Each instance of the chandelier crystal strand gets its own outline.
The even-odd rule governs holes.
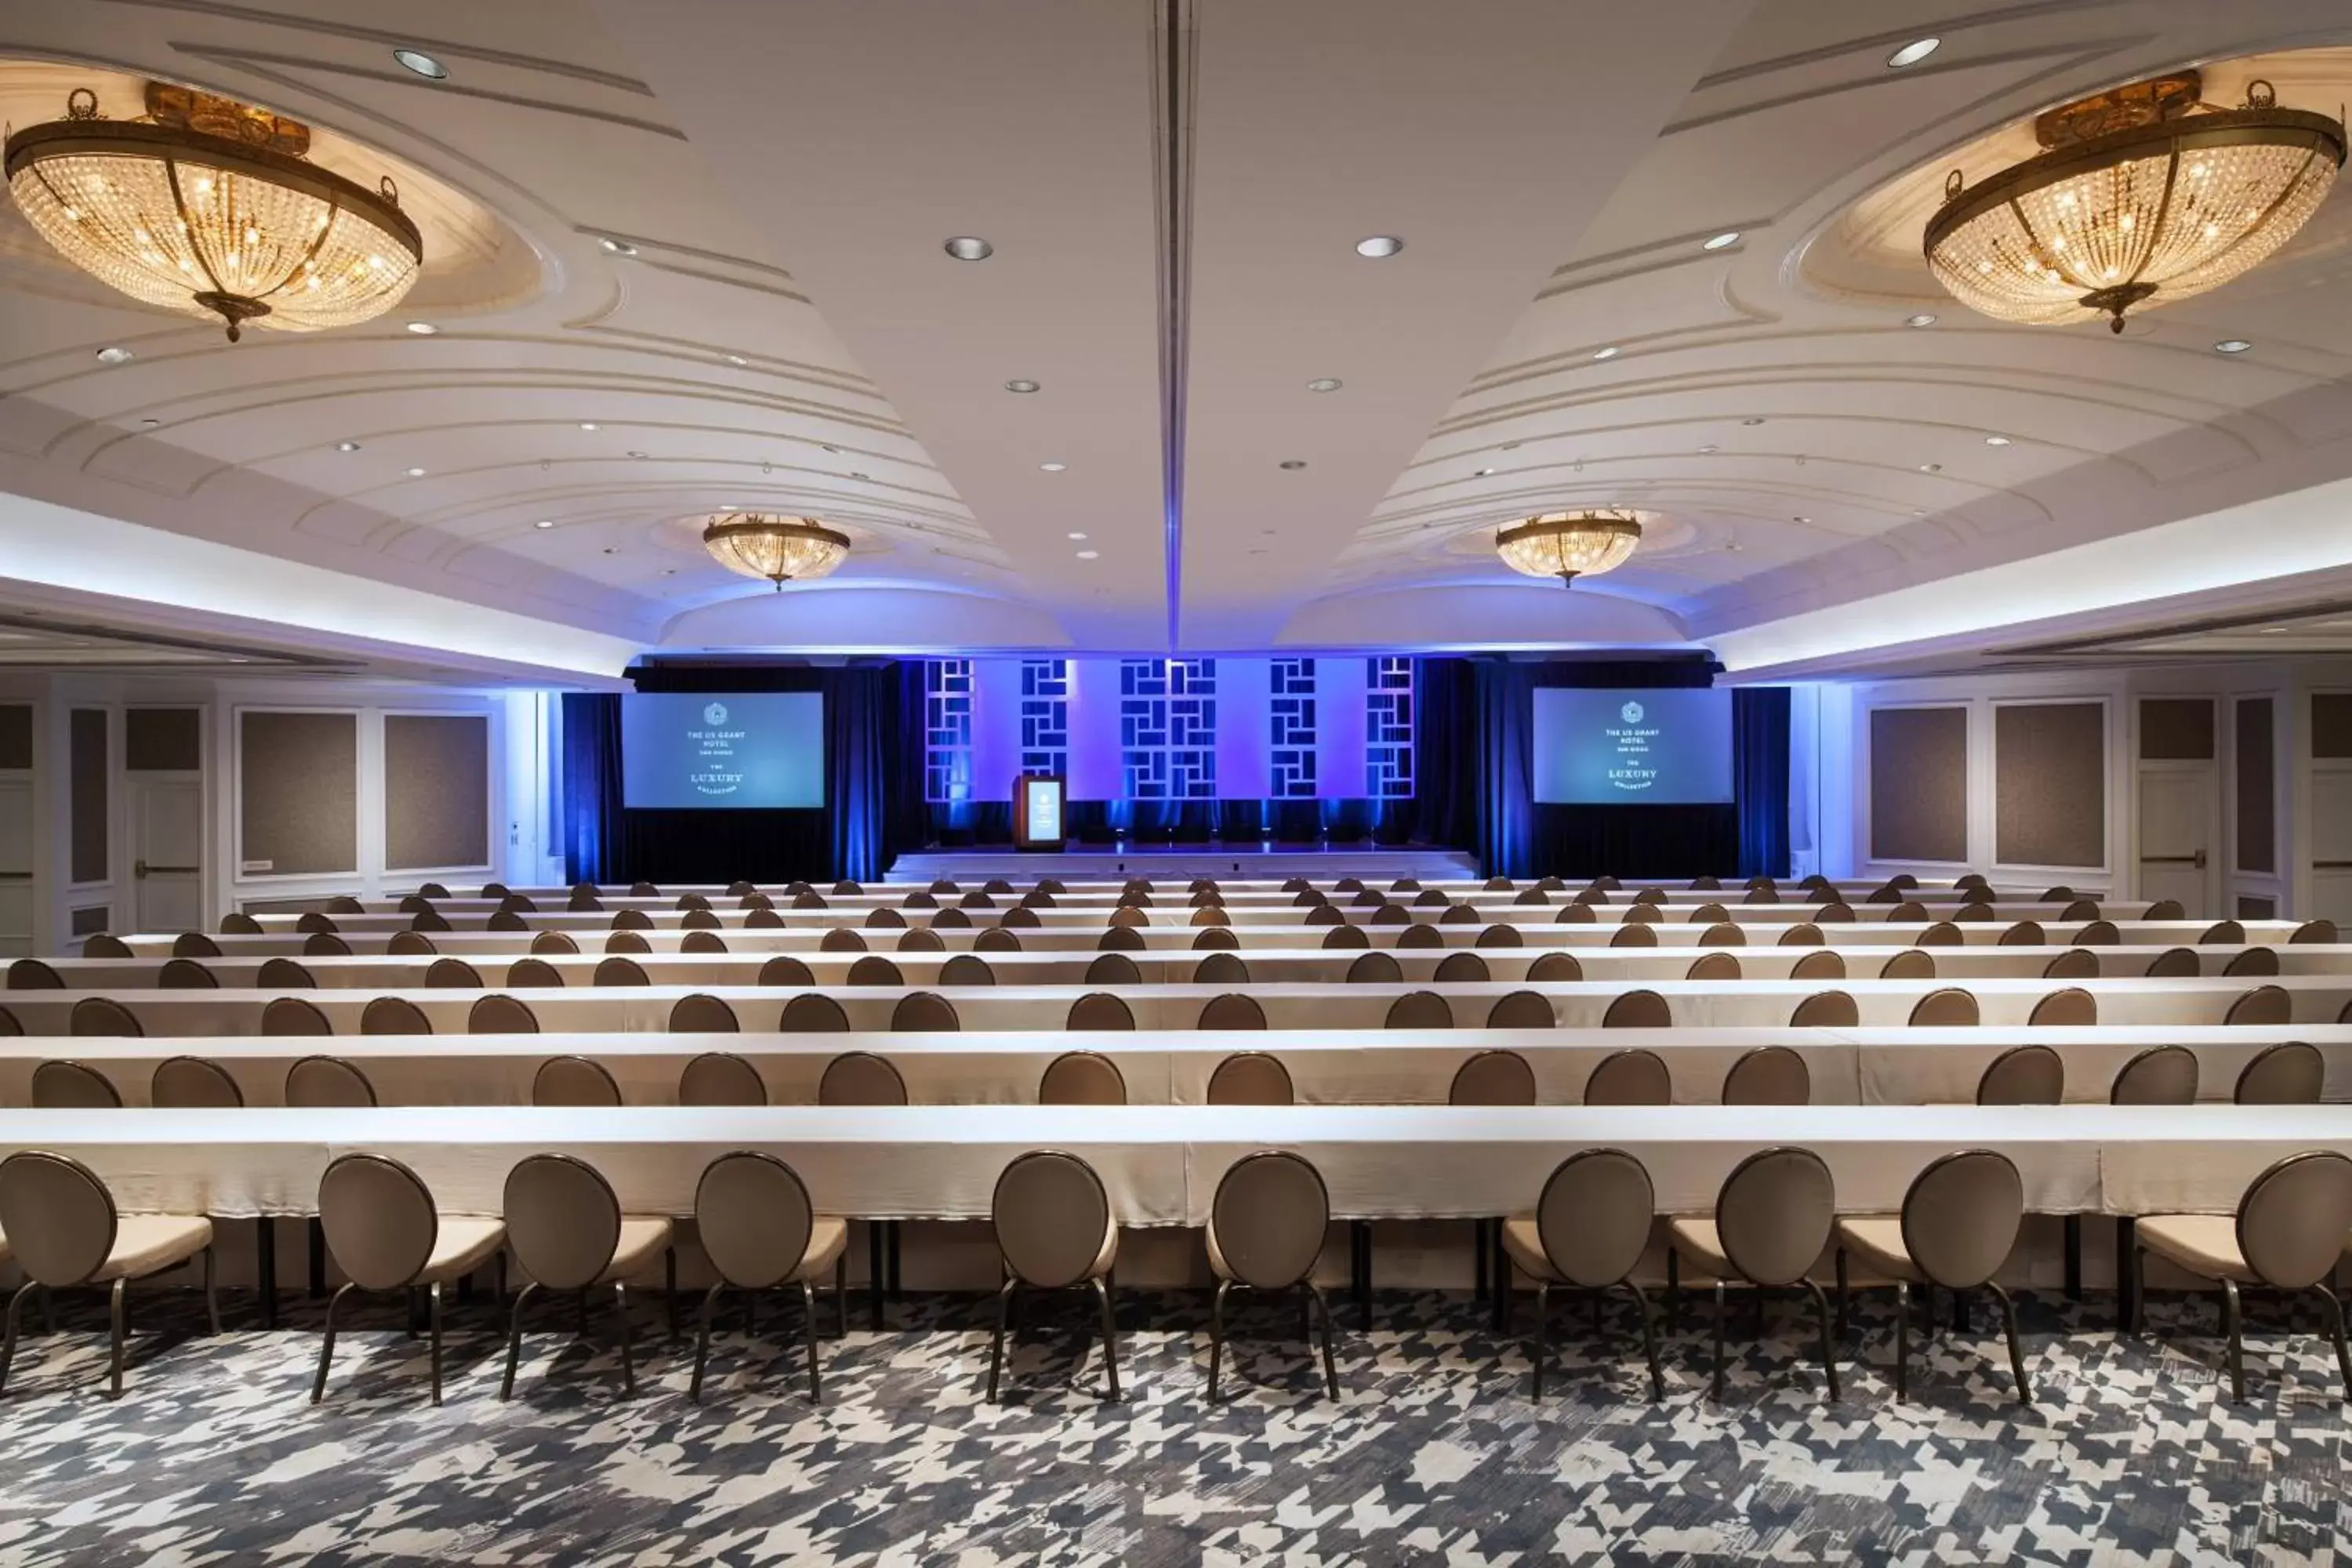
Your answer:
[[[848,552],[852,542],[847,536],[809,518],[774,516],[751,511],[714,514],[706,522],[702,537],[707,550],[720,564],[741,575],[772,583],[779,591],[787,581],[806,581],[825,575],[837,567]]]
[[[307,331],[355,324],[379,316],[404,297],[421,268],[422,237],[400,209],[390,180],[373,193],[283,149],[309,144],[307,127],[226,100],[150,86],[150,104],[174,118],[121,122],[101,120],[87,89],[73,95],[66,120],[29,128],[8,138],[5,163],[11,193],[31,226],[68,259],[123,294],[169,310],[223,319],[234,342],[247,321],[279,331]],[[238,137],[214,134],[197,126],[236,126]],[[210,113],[187,113],[189,100]]]
[[[1634,553],[1642,536],[1642,525],[1637,513],[1620,510],[1545,513],[1502,531],[1496,537],[1496,549],[1505,563],[1522,574],[1538,577],[1557,577],[1571,587],[1576,577],[1599,575],[1620,566]]]
[[[2277,108],[2267,83],[2256,82],[2244,110],[2199,110],[2195,73],[2186,73],[2074,103],[2041,118],[2035,128],[2048,152],[1966,190],[1956,172],[1925,237],[1926,258],[1937,279],[1961,302],[1994,319],[2027,324],[2066,324],[2105,317],[2118,332],[2127,310],[2191,297],[2229,282],[2271,257],[2297,234],[2327,195],[2347,156],[2344,127],[2324,116]]]

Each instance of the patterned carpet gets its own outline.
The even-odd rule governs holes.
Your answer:
[[[2027,1353],[2040,1407],[2019,1407],[1990,1314],[1916,1351],[1911,1404],[1892,1402],[1890,1300],[1858,1297],[1843,1403],[1825,1407],[1796,1303],[1776,1307],[1771,1341],[1739,1352],[1723,1406],[1706,1402],[1705,1308],[1666,1342],[1667,1400],[1650,1405],[1630,1313],[1619,1307],[1598,1342],[1581,1300],[1559,1303],[1546,1401],[1529,1401],[1523,1344],[1496,1339],[1465,1296],[1383,1294],[1369,1334],[1340,1310],[1340,1405],[1328,1405],[1299,1344],[1295,1300],[1245,1305],[1224,1406],[1204,1406],[1206,1297],[1132,1291],[1122,1303],[1124,1404],[1105,1405],[1077,1294],[1035,1304],[998,1407],[983,1403],[986,1307],[970,1297],[912,1299],[893,1308],[891,1328],[824,1342],[826,1405],[808,1405],[793,1307],[763,1307],[758,1342],[724,1323],[701,1408],[686,1399],[691,1342],[663,1343],[658,1302],[637,1304],[640,1394],[624,1401],[609,1341],[576,1344],[561,1304],[539,1317],[512,1404],[496,1399],[500,1361],[488,1302],[453,1310],[447,1405],[425,1403],[422,1342],[406,1339],[396,1303],[362,1310],[341,1340],[326,1405],[308,1404],[320,1315],[309,1302],[269,1336],[234,1299],[228,1335],[205,1338],[194,1300],[180,1292],[140,1303],[127,1396],[105,1403],[102,1307],[69,1302],[60,1334],[25,1341],[0,1408],[0,1564],[373,1563],[424,1561],[572,1564],[1448,1563],[1785,1562],[2115,1563],[2338,1562],[2348,1553],[2347,1418],[2315,1315],[2254,1302],[2245,1405],[2228,1405],[2212,1302],[2158,1297],[2147,1340],[2123,1342],[2053,1298],[2026,1300]]]

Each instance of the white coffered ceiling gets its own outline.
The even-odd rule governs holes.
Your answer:
[[[17,0],[0,20],[0,109],[15,125],[56,116],[75,84],[126,116],[148,75],[226,91],[314,123],[321,163],[365,177],[394,172],[429,250],[416,291],[384,321],[313,338],[218,329],[130,305],[59,263],[10,209],[0,210],[0,607],[46,601],[297,648],[571,680],[612,675],[635,649],[1226,648],[1715,646],[1743,676],[1884,664],[1951,619],[2054,642],[2072,616],[2161,630],[2225,595],[2232,616],[2315,602],[2307,574],[2352,564],[2352,530],[2326,528],[2330,484],[2352,477],[2352,195],[2338,193],[2284,256],[2221,292],[2105,330],[2010,328],[1969,314],[1934,286],[1916,243],[1944,168],[2002,155],[1973,144],[2069,96],[2193,62],[2222,100],[2260,73],[2293,105],[2332,111],[2352,90],[2352,15],[2339,0],[2063,0],[1970,10],[1917,0],[1695,0],[1645,8],[1524,0],[504,0],[500,5]],[[1486,546],[1494,528],[1533,510],[1633,504],[1665,518],[1631,566],[1571,593],[1510,576]],[[835,577],[778,595],[728,575],[700,552],[697,519],[729,505],[820,515],[857,542]],[[2053,598],[2030,563],[2138,537],[2162,569],[2074,573]],[[1891,69],[1889,52],[1923,36],[1942,40],[1923,63]],[[446,64],[437,83],[393,62],[404,45]],[[987,261],[945,256],[951,235],[988,237]],[[1370,234],[1405,239],[1388,260],[1355,254]]]

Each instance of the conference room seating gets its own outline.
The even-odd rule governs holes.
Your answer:
[[[223,934],[260,934],[264,929],[257,919],[242,911],[231,911],[223,917],[220,929]]]
[[[696,954],[726,953],[729,950],[723,939],[714,932],[707,930],[689,930],[683,933],[679,949],[682,953]]]
[[[1097,985],[1129,985],[1141,984],[1140,970],[1131,958],[1121,952],[1105,952],[1093,959],[1086,971],[1085,983]]]
[[[907,931],[898,940],[896,950],[900,952],[945,952],[946,942],[937,932],[927,928],[918,928]]]
[[[2274,950],[2261,946],[2247,947],[2230,959],[2223,968],[2222,973],[2231,976],[2275,976],[2281,973],[2279,958]]]
[[[1801,1287],[1814,1300],[1822,1360],[1830,1402],[1840,1397],[1830,1306],[1822,1289],[1807,1273],[1830,1239],[1836,1215],[1833,1185],[1828,1167],[1817,1153],[1801,1148],[1776,1146],[1748,1155],[1727,1176],[1719,1192],[1712,1218],[1675,1217],[1667,1226],[1670,1299],[1678,1299],[1683,1259],[1689,1259],[1713,1286],[1715,1304],[1710,1392],[1718,1404],[1724,1394],[1725,1290],[1727,1282],[1741,1282],[1760,1291]]]
[[[845,984],[854,986],[899,986],[905,984],[903,973],[893,962],[879,955],[868,954],[855,961],[846,972]]]
[[[866,943],[857,931],[847,928],[836,927],[828,930],[820,942],[820,951],[826,952],[861,952],[866,951]]]
[[[756,1151],[738,1151],[713,1160],[698,1182],[694,1209],[698,1240],[717,1278],[706,1292],[698,1317],[689,1399],[700,1402],[714,1318],[722,1292],[731,1286],[751,1295],[797,1284],[803,1307],[803,1339],[811,1403],[823,1403],[815,1283],[831,1270],[837,1327],[845,1336],[847,1329],[845,1293],[846,1224],[842,1219],[816,1215],[803,1182],[791,1166],[775,1156]]]
[[[23,1028],[14,1013],[5,1006],[0,1006],[0,1037],[22,1037],[24,1034]]]
[[[2323,1098],[2326,1063],[2318,1048],[2305,1042],[2283,1040],[2262,1048],[2241,1070],[2232,1088],[2232,1103],[2243,1105],[2317,1104]]]
[[[610,1071],[600,1064],[574,1054],[550,1058],[540,1065],[532,1079],[531,1103],[535,1106],[596,1108],[618,1107],[623,1101],[619,1087]]]
[[[974,952],[1017,952],[1023,951],[1020,940],[1012,930],[1002,925],[979,931],[973,942]]]
[[[334,1160],[321,1176],[318,1196],[319,1223],[328,1249],[346,1280],[329,1299],[311,1403],[322,1401],[335,1347],[337,1312],[351,1293],[404,1294],[422,1289],[427,1300],[430,1403],[441,1405],[443,1390],[443,1288],[501,1255],[507,1228],[499,1219],[441,1214],[425,1183],[400,1162],[379,1154],[352,1152]]]
[[[506,983],[509,987],[518,989],[559,989],[564,986],[563,973],[552,964],[542,959],[525,957],[511,963],[507,973]],[[643,984],[644,972],[628,957],[611,957],[600,960],[594,983],[598,984],[633,984],[625,977],[628,970],[635,970]],[[625,970],[612,966],[628,966]]]
[[[1109,992],[1096,992],[1082,995],[1072,1004],[1064,1026],[1070,1030],[1111,1030],[1132,1031],[1136,1026],[1131,1009],[1124,999]],[[1095,979],[1090,970],[1089,983]]]
[[[1037,1102],[1047,1105],[1124,1105],[1129,1101],[1124,1079],[1114,1060],[1099,1053],[1081,1050],[1066,1052],[1052,1060],[1040,1077]]]
[[[949,956],[940,968],[940,982],[942,985],[958,987],[993,985],[996,982],[996,973],[986,960],[972,953],[959,952]]]
[[[608,923],[610,929],[615,931],[647,931],[655,929],[655,923],[648,913],[639,909],[627,908],[615,912]]]
[[[1965,988],[1945,987],[1922,996],[1912,1007],[1908,1020],[1910,1026],[1974,1026],[1980,1022],[1980,1012],[1976,996]]]
[[[2078,929],[2073,939],[2073,945],[2084,947],[2119,945],[2122,940],[2119,930],[2112,921],[2103,919],[2094,918]]]
[[[219,958],[223,955],[220,945],[210,937],[200,931],[185,931],[174,938],[170,953],[173,957],[194,960]]]
[[[307,934],[336,934],[341,930],[336,921],[327,914],[314,910],[302,913],[296,918],[296,931]]]
[[[2159,900],[2147,906],[2140,918],[2149,921],[2177,921],[2186,918],[2185,907],[2179,901],[2172,900]]]
[[[1104,931],[1097,944],[1097,950],[1103,952],[1142,952],[1147,950],[1148,943],[1139,931],[1129,925],[1114,924]]]
[[[674,1226],[667,1216],[625,1216],[609,1183],[587,1163],[565,1154],[543,1153],[526,1156],[509,1173],[504,1186],[503,1211],[509,1247],[529,1278],[512,1304],[507,1358],[499,1397],[511,1398],[522,1342],[525,1307],[537,1290],[570,1295],[612,1286],[625,1394],[634,1394],[635,1386],[632,1335],[627,1307],[626,1279],[648,1267],[657,1252],[665,1259],[673,1333],[676,1328]]]
[[[2042,975],[2047,979],[2097,979],[2102,973],[2102,966],[2098,954],[2091,949],[2080,946],[2070,948],[2056,954],[2042,967]]]
[[[80,999],[74,1005],[69,1016],[68,1027],[70,1035],[80,1037],[142,1037],[144,1031],[139,1019],[127,1006],[108,997],[92,996]]]
[[[1627,909],[1621,922],[1626,926],[1644,926],[1661,923],[1664,918],[1657,905],[1636,903]]]
[[[2195,949],[2185,947],[2174,947],[2166,949],[2150,961],[2144,973],[2150,978],[2182,977],[2196,977],[2201,974],[2201,960]]]
[[[1223,993],[1205,1003],[1198,1017],[1196,1027],[1202,1030],[1265,1030],[1267,1026],[1263,1007],[1256,998],[1244,993]]]
[[[2188,1047],[2178,1045],[2158,1045],[2136,1053],[2116,1074],[2110,1086],[2109,1103],[2116,1105],[2189,1105],[2196,1101],[2200,1072],[2197,1058]]]
[[[2231,1002],[2222,1022],[2233,1026],[2283,1026],[2292,1022],[2292,999],[2285,990],[2273,984],[2251,988]]]
[[[1625,992],[1612,1000],[1604,1011],[1601,1026],[1606,1028],[1663,1028],[1672,1026],[1673,1021],[1670,1005],[1661,994],[1645,989]]]
[[[1498,1327],[1507,1329],[1516,1272],[1536,1283],[1536,1324],[1529,1352],[1532,1395],[1541,1398],[1547,1361],[1550,1289],[1557,1284],[1589,1292],[1626,1292],[1640,1319],[1654,1403],[1664,1397],[1655,1321],[1646,1293],[1632,1279],[1647,1248],[1654,1219],[1654,1190],[1646,1169],[1631,1153],[1606,1147],[1580,1151],[1562,1161],[1548,1177],[1532,1215],[1507,1218],[1501,1228],[1501,1247],[1507,1265],[1497,1293]]]
[[[1700,947],[1718,949],[1746,946],[1746,932],[1737,924],[1727,921],[1710,923],[1698,938]]]
[[[968,930],[973,927],[971,917],[961,909],[946,909],[939,911],[931,917],[926,929],[934,932],[946,930]]]
[[[1236,1288],[1265,1292],[1305,1289],[1321,1325],[1326,1395],[1336,1402],[1339,1396],[1333,1345],[1334,1327],[1327,1299],[1311,1277],[1329,1224],[1328,1194],[1319,1173],[1304,1157],[1284,1151],[1259,1151],[1236,1161],[1219,1179],[1203,1234],[1207,1258],[1217,1286],[1213,1298],[1207,1398],[1211,1405],[1218,1403],[1228,1295]]]
[[[1481,923],[1484,918],[1478,909],[1467,903],[1458,904],[1448,903],[1434,923],[1439,926],[1475,925]],[[1509,931],[1516,934],[1516,928],[1507,926],[1494,926],[1486,929]],[[1438,897],[1440,902],[1445,902],[1441,893]]]
[[[260,1034],[266,1037],[330,1037],[334,1032],[331,1021],[316,1005],[302,998],[279,996],[265,1005],[260,1018]],[[362,1032],[391,1033],[396,1030],[369,1030],[366,1023],[374,1010],[371,1007],[362,1014]]]
[[[1850,1256],[1871,1274],[1892,1280],[1896,1293],[1895,1367],[1895,1398],[1908,1398],[1909,1286],[1940,1287],[1958,1296],[1979,1289],[1990,1291],[2000,1307],[2018,1400],[2030,1408],[2034,1402],[2019,1335],[2014,1301],[1994,1277],[2013,1251],[2023,1216],[2023,1181],[2014,1163],[2004,1155],[1986,1149],[1948,1152],[1933,1161],[1912,1180],[1897,1216],[1842,1215],[1836,1223],[1837,1335],[1843,1341],[1847,1329]]]
[[[1949,947],[1965,946],[1965,935],[1957,923],[1949,921],[1933,922],[1925,927],[1915,940],[1915,946],[1921,948]]]
[[[118,959],[134,957],[131,948],[119,938],[110,933],[98,933],[88,938],[83,944],[81,956],[87,959]]]
[[[333,957],[351,956],[353,951],[348,942],[333,932],[311,932],[304,941],[301,951],[305,957]]]
[[[1834,951],[1823,950],[1801,954],[1792,964],[1790,971],[1790,978],[1800,980],[1844,979],[1849,975],[1844,955]]]
[[[121,1214],[110,1187],[80,1162],[64,1154],[24,1150],[0,1161],[0,1235],[6,1236],[9,1256],[26,1279],[10,1299],[0,1342],[0,1391],[6,1386],[25,1301],[32,1292],[106,1287],[110,1294],[110,1347],[107,1398],[121,1398],[129,1330],[128,1285],[201,1258],[207,1323],[214,1337],[220,1335],[212,1224],[200,1215]]]
[[[1589,1106],[1661,1106],[1672,1103],[1671,1070],[1660,1054],[1643,1047],[1613,1051],[1594,1067],[1584,1086],[1581,1102]]]
[[[202,1058],[181,1054],[159,1063],[150,1079],[150,1104],[160,1109],[239,1109],[245,1105],[244,1094],[235,1079],[219,1063]]]
[[[1614,948],[1652,948],[1658,945],[1657,936],[1647,922],[1628,922],[1620,925],[1612,937],[1608,946]]]
[[[776,930],[785,929],[786,922],[772,907],[763,905],[751,910],[745,916],[743,926],[746,931]]]
[[[426,969],[424,983],[427,988],[467,989],[479,990],[483,984],[480,974],[472,964],[454,957],[436,958]]]
[[[1389,1029],[1444,1029],[1452,1027],[1453,1020],[1450,1004],[1442,996],[1433,992],[1417,990],[1405,993],[1392,1001],[1384,1016],[1383,1027]]]
[[[1261,1051],[1237,1053],[1223,1058],[1213,1071],[1206,1088],[1205,1102],[1211,1105],[1289,1106],[1295,1102],[1290,1073],[1276,1058]]]
[[[781,954],[766,959],[757,975],[756,984],[761,986],[808,985],[814,984],[813,973],[805,962],[793,955]]]
[[[2297,927],[2288,939],[2290,945],[2315,943],[2335,944],[2340,941],[2336,923],[2329,920],[2318,919],[2305,921]]]
[[[754,1067],[745,1058],[730,1052],[712,1051],[692,1058],[679,1075],[678,1103],[683,1106],[761,1106],[768,1103],[765,1085]]]
[[[956,1033],[961,1027],[959,1016],[950,1002],[932,991],[914,991],[902,997],[894,1007],[889,1026],[892,1031],[902,1033]]]
[[[1977,1105],[2057,1105],[2063,1100],[2064,1063],[2057,1052],[2046,1045],[2030,1043],[2009,1047],[1997,1056],[1980,1075],[1973,1100]]]
[[[1738,959],[1727,952],[1715,951],[1703,953],[1687,966],[1685,973],[1685,979],[1695,981],[1728,981],[1741,979],[1743,972]]]
[[[452,923],[436,910],[428,909],[415,913],[412,918],[408,929],[416,933],[446,933],[454,929]]]
[[[273,957],[264,961],[257,971],[254,983],[257,988],[267,990],[306,989],[316,988],[317,982],[310,970],[295,960],[283,957]]]
[[[2210,925],[2198,938],[2198,945],[2219,945],[2240,946],[2246,942],[2246,931],[2242,923],[2234,920],[2223,920]]]
[[[2036,1001],[2029,1016],[2029,1026],[2085,1026],[2096,1025],[2098,1019],[2096,1001],[2090,993],[2077,987],[2068,987],[2047,994]]]
[[[11,963],[7,973],[6,988],[10,990],[63,990],[68,988],[63,978],[52,965],[37,958],[20,958]]]
[[[1551,1029],[1557,1023],[1551,1001],[1540,993],[1521,990],[1506,994],[1493,1004],[1486,1016],[1485,1027],[1498,1029]]]
[[[908,924],[904,916],[895,910],[885,908],[870,910],[863,923],[867,930],[905,930]]]
[[[694,994],[681,998],[672,1006],[667,1026],[672,1033],[737,1033],[740,1024],[732,1007],[724,999],[706,994]]]
[[[851,1029],[846,1011],[836,998],[824,993],[810,992],[797,994],[787,1001],[779,1017],[778,1029],[787,1033],[846,1033]]]
[[[385,996],[373,999],[363,1007],[360,1032],[364,1035],[425,1035],[433,1033],[430,1022],[420,1007],[404,998]]]
[[[467,1032],[475,1035],[496,1034],[537,1034],[540,1029],[538,1018],[529,1005],[519,998],[502,994],[490,994],[478,998],[468,1011]]]
[[[1576,903],[1560,906],[1555,915],[1553,924],[1598,924],[1598,917],[1590,906]]]
[[[1724,1105],[1763,1106],[1791,1106],[1811,1103],[1811,1073],[1802,1056],[1790,1047],[1772,1045],[1754,1047],[1742,1055],[1725,1076],[1720,1099]]]
[[[992,1196],[991,1215],[1005,1280],[996,1296],[986,1395],[991,1404],[997,1401],[1009,1315],[1021,1290],[1089,1288],[1097,1301],[1108,1401],[1119,1401],[1113,1275],[1118,1244],[1118,1220],[1100,1176],[1084,1161],[1066,1152],[1040,1150],[1017,1156],[1000,1175]]]
[[[1230,985],[1251,984],[1251,977],[1247,963],[1234,952],[1212,952],[1198,963],[1190,978],[1193,984]]]
[[[386,952],[393,955],[428,956],[437,952],[437,949],[428,935],[415,930],[404,930],[391,933],[387,941]]]
[[[1393,945],[1396,951],[1443,951],[1446,945],[1443,933],[1434,926],[1416,923],[1409,926],[1400,932]],[[1370,938],[1360,927],[1344,927],[1353,935],[1344,941],[1337,931],[1326,942],[1326,946],[1370,946]]]
[[[1492,978],[1487,963],[1476,952],[1458,950],[1448,953],[1434,966],[1433,980],[1440,984],[1463,983],[1485,983]]]
[[[37,1063],[30,1078],[30,1103],[35,1110],[121,1109],[121,1096],[110,1080],[97,1069],[80,1062],[55,1059]]]
[[[1536,983],[1580,983],[1584,977],[1582,965],[1572,953],[1555,952],[1539,955],[1530,962],[1527,973],[1528,980]]]

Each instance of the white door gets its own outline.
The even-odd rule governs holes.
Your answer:
[[[131,784],[132,845],[136,930],[144,932],[173,932],[201,930],[205,924],[203,903],[203,794],[201,783],[135,780]]]
[[[2308,915],[2352,926],[2352,771],[2339,763],[2315,763],[2311,781],[2312,859],[2312,906]]]
[[[2190,918],[2211,918],[2216,857],[2211,852],[2216,835],[2217,776],[2212,763],[2142,763],[2139,774],[2137,898],[2150,902],[2166,899],[2178,900]]]
[[[34,937],[32,786],[28,781],[13,780],[0,784],[0,956],[27,956],[35,952]]]

